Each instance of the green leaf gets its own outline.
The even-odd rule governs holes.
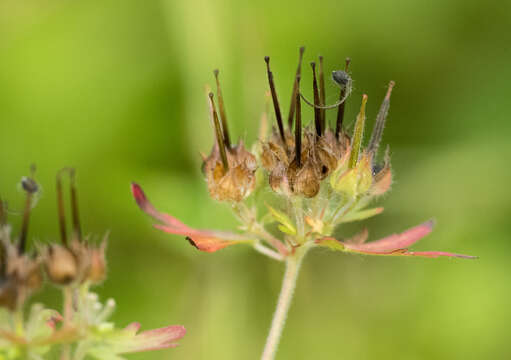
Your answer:
[[[316,244],[323,247],[326,247],[332,250],[337,251],[345,251],[345,247],[344,246],[341,242],[334,238],[330,237],[326,237],[315,240]]]
[[[278,228],[284,233],[291,235],[295,235],[296,233],[296,229],[295,227],[289,218],[286,214],[280,211],[275,209],[267,204],[266,205],[274,219],[280,224]]]
[[[379,214],[383,212],[384,208],[383,207],[379,207],[377,208],[373,208],[355,212],[346,214],[344,217],[342,217],[339,223],[344,223],[363,220],[374,216]]]
[[[282,232],[289,235],[296,235],[296,231],[293,230],[295,229],[290,229],[282,225],[278,225],[278,229]]]

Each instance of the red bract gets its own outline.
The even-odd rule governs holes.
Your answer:
[[[394,256],[415,256],[432,258],[436,258],[441,256],[462,258],[469,259],[473,259],[477,257],[472,256],[446,252],[438,251],[421,251],[417,252],[408,250],[408,247],[414,244],[427,235],[433,230],[434,221],[428,221],[424,223],[409,229],[399,234],[393,234],[376,241],[365,243],[367,236],[366,232],[352,240],[341,241],[331,237],[324,237],[316,240],[317,245],[328,247],[335,250],[371,255]]]
[[[161,224],[155,224],[154,227],[168,233],[185,236],[190,243],[199,250],[207,252],[214,252],[228,246],[243,243],[252,243],[253,240],[234,233],[209,230],[202,230],[191,228],[186,225],[177,219],[167,214],[159,212],[149,201],[140,186],[133,182],[131,186],[132,193],[139,207],[147,214],[157,220]]]

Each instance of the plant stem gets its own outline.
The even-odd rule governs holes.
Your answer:
[[[287,315],[293,296],[302,260],[307,251],[307,247],[305,246],[299,248],[296,253],[287,257],[286,262],[286,268],[283,280],[282,286],[277,305],[273,318],[270,331],[267,338],[264,350],[262,355],[261,360],[274,360]]]
[[[63,329],[67,329],[70,325],[73,310],[72,305],[73,290],[70,286],[66,286],[63,290]],[[63,344],[62,349],[60,360],[69,360],[71,355],[71,348],[70,344]]]
[[[265,246],[259,242],[254,243],[254,249],[260,253],[265,255],[275,260],[279,261],[283,261],[284,257],[279,253]]]

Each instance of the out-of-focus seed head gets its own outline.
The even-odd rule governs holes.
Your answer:
[[[107,235],[99,246],[93,244],[87,239],[82,239],[78,209],[77,188],[75,182],[75,171],[71,168],[65,168],[58,172],[56,181],[57,195],[58,215],[62,245],[51,245],[46,249],[45,256],[45,265],[46,271],[51,281],[56,284],[66,286],[86,283],[95,284],[102,282],[106,276],[106,261],[105,257],[106,243]],[[71,202],[71,214],[73,229],[69,242],[67,236],[65,218],[64,203],[62,185],[62,174],[69,173]]]
[[[3,200],[0,199],[0,305],[13,311],[22,306],[23,304],[30,295],[41,287],[42,283],[41,258],[37,255],[30,254],[26,251],[28,235],[28,229],[31,211],[33,206],[33,198],[40,188],[37,183],[33,178],[35,171],[35,166],[31,166],[32,177],[23,177],[21,181],[21,187],[26,193],[26,197],[21,226],[19,235],[14,242],[11,236],[11,229],[7,222],[7,207]]]
[[[21,253],[18,247],[4,237],[1,241],[1,245],[2,251],[0,265],[0,305],[13,311],[23,305],[27,298],[41,287],[43,278],[41,268],[41,259],[37,256],[32,256],[26,253]]]
[[[44,266],[50,281],[57,285],[68,285],[72,283],[76,280],[78,273],[78,261],[72,251],[66,247],[59,245],[49,245],[46,250],[44,257]]]

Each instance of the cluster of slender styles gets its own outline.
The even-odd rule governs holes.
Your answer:
[[[390,104],[391,93],[395,84],[391,81],[382,102],[367,146],[363,146],[366,111],[367,95],[362,96],[360,109],[351,135],[343,125],[346,101],[352,91],[352,80],[349,71],[350,60],[346,59],[344,70],[332,71],[332,80],[338,87],[338,101],[331,105],[326,104],[324,65],[323,58],[319,56],[319,66],[311,62],[313,101],[308,100],[301,90],[301,71],[304,48],[300,48],[298,65],[291,93],[290,106],[286,125],[283,118],[269,57],[265,57],[266,71],[273,105],[275,126],[267,133],[270,111],[263,113],[260,137],[249,151],[241,141],[234,145],[229,134],[225,106],[219,80],[219,70],[214,71],[216,81],[218,109],[212,92],[207,88],[209,112],[216,140],[209,156],[203,156],[203,170],[211,198],[229,204],[241,224],[237,233],[191,228],[172,216],[158,211],[149,201],[139,185],[132,183],[132,192],[139,207],[157,221],[155,227],[166,232],[183,236],[200,251],[213,252],[235,244],[248,244],[261,253],[286,264],[283,282],[270,330],[261,359],[269,360],[274,358],[294,290],[301,263],[308,251],[322,246],[335,251],[368,255],[420,257],[436,258],[441,257],[473,258],[472,256],[436,251],[413,251],[408,248],[432,231],[433,221],[428,221],[398,234],[393,234],[379,240],[367,242],[368,234],[367,229],[347,238],[336,239],[332,234],[342,232],[342,224],[366,219],[381,213],[383,208],[369,206],[377,199],[390,190],[392,182],[389,148],[379,160],[378,153]],[[302,119],[302,101],[314,109],[314,117],[309,126],[304,126]],[[336,110],[335,127],[330,127],[325,115],[330,108]]]
[[[90,291],[91,287],[106,280],[107,268],[105,256],[107,234],[98,245],[89,237],[82,236],[80,222],[74,169],[66,168],[58,172],[56,180],[57,204],[61,243],[35,244],[34,249],[28,250],[28,231],[31,212],[40,192],[40,187],[34,178],[35,167],[31,176],[21,178],[21,188],[27,193],[19,235],[13,237],[7,215],[18,212],[10,210],[5,201],[0,198],[0,359],[25,359],[36,360],[54,358],[65,360],[80,360],[88,358],[123,360],[122,354],[177,346],[176,341],[185,335],[185,329],[181,326],[173,326],[137,333],[141,325],[133,323],[124,328],[116,328],[108,319],[116,307],[113,298],[102,304],[95,293]],[[63,293],[62,313],[48,308],[41,304],[33,304],[27,314],[25,305],[32,294],[42,289],[45,278]],[[62,178],[69,175],[72,228],[71,237],[67,232]]]

